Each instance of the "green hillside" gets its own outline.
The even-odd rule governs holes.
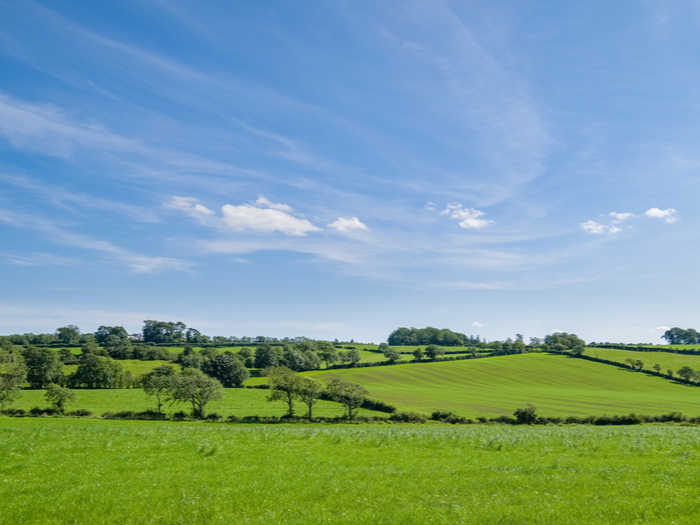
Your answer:
[[[438,363],[422,363],[384,367],[307,372],[324,380],[334,376],[363,384],[370,391],[370,396],[395,405],[400,409],[429,413],[435,409],[448,410],[468,417],[510,415],[517,408],[530,403],[536,406],[540,414],[548,416],[623,414],[634,412],[644,414],[658,414],[678,411],[694,416],[700,415],[700,388],[676,384],[665,379],[649,376],[603,364],[571,358],[561,355],[537,354],[517,355]]]
[[[643,362],[643,368],[647,370],[653,370],[653,366],[658,363],[661,367],[661,372],[664,373],[670,368],[675,374],[682,366],[688,366],[694,370],[700,370],[700,355],[686,355],[677,353],[663,352],[643,352],[631,350],[612,349],[593,347],[586,347],[585,354],[590,356],[614,361],[624,363],[627,359],[640,360]]]

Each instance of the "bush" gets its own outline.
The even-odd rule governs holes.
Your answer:
[[[10,408],[0,412],[4,415],[14,417],[21,417],[26,415],[26,411],[23,409],[14,408]]]
[[[76,409],[76,410],[69,412],[68,411],[65,415],[69,416],[80,417],[89,417],[93,415],[92,412],[89,411],[85,409]]]
[[[426,417],[422,414],[417,413],[413,412],[399,412],[391,415],[388,419],[393,422],[408,423],[424,423],[427,421]]]
[[[178,421],[186,420],[188,416],[184,411],[178,411],[172,415],[172,419]]]
[[[516,409],[513,415],[515,416],[517,424],[533,424],[537,422],[536,408],[532,405],[528,405],[527,407],[523,408]]]
[[[209,413],[205,418],[205,420],[210,421],[219,421],[223,419],[219,414],[215,413]]]

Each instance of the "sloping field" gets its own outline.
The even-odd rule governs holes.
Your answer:
[[[661,367],[661,372],[664,373],[669,369],[676,373],[682,366],[688,366],[694,370],[700,371],[700,355],[687,355],[675,353],[663,352],[642,352],[631,350],[612,349],[592,347],[587,347],[585,353],[590,356],[614,361],[624,363],[627,359],[640,360],[643,362],[643,368],[647,370],[653,370],[653,366],[658,363]]]
[[[98,415],[108,412],[156,410],[156,398],[150,398],[140,389],[74,389],[76,400],[68,405],[67,410],[86,409]],[[222,400],[213,401],[206,406],[206,414],[214,412],[224,417],[234,415],[239,417],[252,416],[283,416],[286,412],[286,403],[282,401],[267,401],[268,391],[256,389],[225,388]],[[24,390],[11,407],[28,410],[34,407],[45,407],[49,405],[45,400],[45,392],[41,390]],[[335,417],[344,415],[344,407],[335,402],[319,400],[312,411],[315,417]],[[189,413],[191,409],[188,404],[165,405],[163,409],[168,415],[181,410]],[[388,416],[384,413],[362,409],[357,414],[368,416]],[[306,416],[306,407],[300,403],[295,403],[295,411],[298,416]]]
[[[174,371],[179,371],[180,367],[171,361],[159,360],[146,361],[129,359],[127,360],[119,360],[115,361],[126,371],[129,371],[135,378],[143,375],[160,366],[170,366]],[[64,365],[63,372],[67,375],[76,371],[79,365],[75,364],[76,365]]]
[[[422,363],[373,368],[307,372],[324,380],[334,376],[364,385],[370,391],[370,396],[395,405],[400,409],[428,413],[434,410],[448,410],[467,417],[509,415],[516,409],[529,403],[535,405],[539,413],[546,416],[587,415],[617,415],[633,413],[653,415],[677,411],[693,416],[700,416],[700,388],[677,384],[662,378],[653,377],[607,365],[558,355],[538,354],[522,354],[452,362]]]

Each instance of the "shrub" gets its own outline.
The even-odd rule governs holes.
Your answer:
[[[515,416],[517,424],[533,424],[537,422],[536,407],[529,405],[524,408],[519,408],[515,410],[513,414]]]
[[[187,415],[184,411],[178,411],[172,415],[172,419],[177,421],[181,421],[187,419],[188,416]]]
[[[85,409],[76,409],[76,410],[68,412],[64,415],[70,416],[79,417],[87,417],[92,416],[92,412],[89,411]]]
[[[205,419],[208,421],[220,421],[222,418],[223,417],[216,413],[211,413],[207,415]]]
[[[417,413],[413,412],[398,412],[391,415],[388,419],[394,422],[407,423],[424,423],[427,421],[426,417],[422,414]]]

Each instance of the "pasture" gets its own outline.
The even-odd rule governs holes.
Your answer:
[[[156,402],[154,398],[149,397],[140,389],[74,389],[75,401],[69,404],[68,410],[85,409],[99,415],[108,412],[132,411],[137,412],[156,409]],[[283,416],[286,412],[286,404],[282,401],[266,401],[269,391],[258,389],[229,388],[224,390],[222,400],[210,402],[206,408],[206,413],[216,413],[225,418],[231,415],[240,417],[251,416]],[[34,407],[45,407],[49,404],[45,401],[44,390],[23,390],[20,397],[9,406],[29,410]],[[314,417],[335,417],[344,415],[344,409],[340,404],[330,401],[318,400],[313,410]],[[189,405],[183,404],[171,405],[165,404],[163,411],[169,414],[182,410],[189,413],[190,409]],[[294,408],[297,416],[306,416],[306,407],[297,401]],[[374,416],[388,416],[384,413],[361,409],[357,415]]]
[[[164,523],[191,524],[336,523],[340,524],[567,523],[603,524],[652,523],[695,524],[700,510],[700,435],[696,428],[679,426],[605,427],[539,427],[396,425],[274,426],[60,419],[0,418],[0,523],[55,525],[73,523],[128,524]]]
[[[627,414],[633,412],[652,415],[678,411],[694,417],[700,416],[700,387],[677,384],[663,378],[653,377],[612,366],[559,355],[537,353],[494,357],[460,361],[411,364],[385,367],[305,372],[322,380],[337,377],[362,384],[372,397],[391,404],[404,411],[414,411],[429,414],[434,410],[449,410],[466,417],[510,415],[516,409],[530,403],[536,406],[539,414],[546,416],[577,416]],[[250,378],[249,384],[263,382],[265,378]]]
[[[593,347],[587,347],[585,351],[585,355],[609,360],[625,364],[626,359],[641,360],[643,363],[643,369],[648,370],[653,370],[653,366],[658,363],[661,367],[661,372],[664,373],[670,368],[676,374],[677,370],[684,366],[688,366],[694,370],[700,370],[700,355],[686,355],[677,353],[663,352],[643,352],[631,350],[612,349]]]

